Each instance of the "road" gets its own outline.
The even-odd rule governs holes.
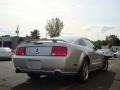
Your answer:
[[[109,70],[107,72],[103,72],[97,71],[90,73],[90,76],[88,82],[83,84],[84,83],[78,83],[75,78],[69,77],[70,78],[63,77],[65,78],[48,77],[41,77],[41,79],[37,80],[32,80],[25,74],[16,74],[15,71],[14,66],[12,61],[0,61],[0,90],[120,90],[120,60],[114,59],[113,60],[109,60]]]

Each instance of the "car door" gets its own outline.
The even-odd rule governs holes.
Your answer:
[[[96,49],[93,48],[95,47],[90,40],[86,39],[84,39],[84,41],[89,49],[88,54],[89,52],[89,56],[91,60],[92,67],[91,68],[98,66],[100,66],[102,63],[102,58],[104,57],[100,56],[102,55],[98,53]]]

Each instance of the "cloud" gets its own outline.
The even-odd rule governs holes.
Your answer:
[[[92,40],[96,41],[97,40],[104,40],[106,36],[113,35],[111,34],[116,35],[119,37],[120,37],[119,32],[120,34],[120,27],[115,25],[87,25],[89,26],[84,26],[81,30],[83,31],[81,31],[83,36],[87,37]]]
[[[104,26],[101,28],[101,32],[104,33],[108,31],[114,30],[116,27],[114,26]]]
[[[101,32],[102,33],[106,33],[104,32],[110,31],[116,29],[116,27],[114,26],[109,26],[105,25],[107,26],[99,25],[95,25],[91,26],[88,26],[84,29],[89,31],[92,30],[100,30]]]
[[[94,25],[92,26],[88,26],[84,29],[87,30],[88,30],[88,31],[100,28],[100,26]]]
[[[5,28],[1,28],[0,26],[0,36],[3,35],[14,35],[15,31]]]

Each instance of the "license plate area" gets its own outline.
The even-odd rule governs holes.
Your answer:
[[[26,50],[26,55],[29,56],[47,56],[51,55],[51,53],[52,47],[27,47]]]
[[[29,70],[30,69],[41,69],[41,64],[40,60],[28,60],[27,65]]]

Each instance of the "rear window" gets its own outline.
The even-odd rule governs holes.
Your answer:
[[[69,43],[72,43],[73,42],[75,38],[69,37],[56,37],[51,39],[58,39],[63,40]]]

